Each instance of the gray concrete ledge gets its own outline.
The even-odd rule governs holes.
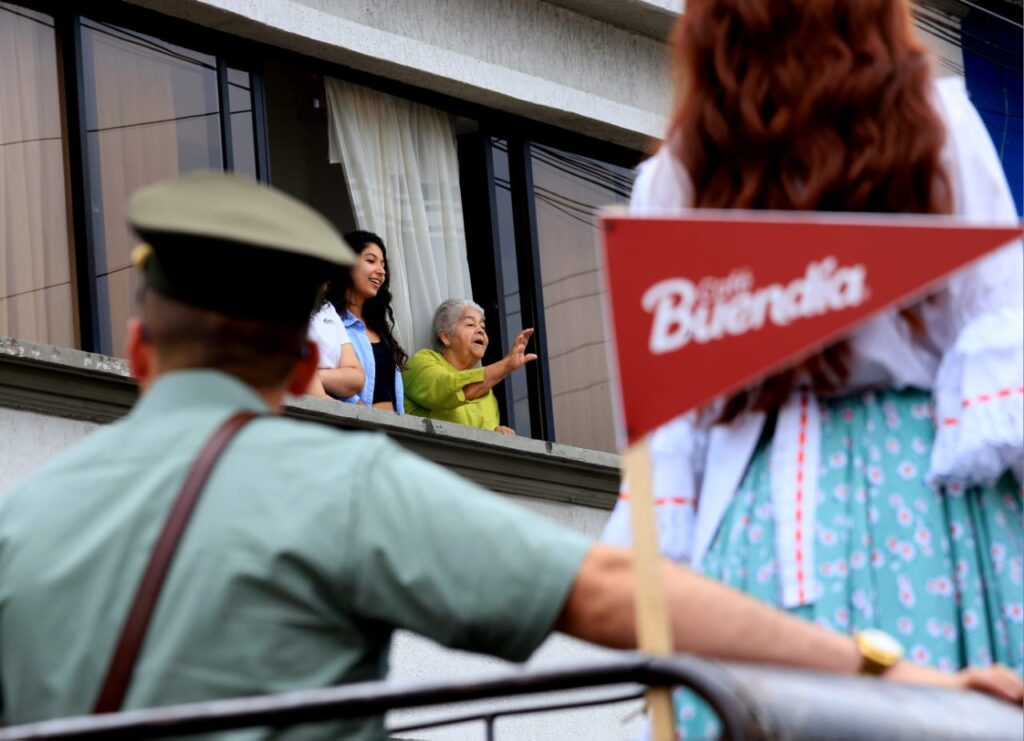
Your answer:
[[[128,0],[134,4],[210,28],[553,125],[641,151],[664,134],[672,94],[663,33],[672,18],[664,4],[631,0],[628,8],[615,8],[615,3],[602,0],[597,12],[588,12],[588,3],[567,1],[558,4],[528,0],[351,0]]]
[[[661,41],[666,40],[673,26],[684,8],[684,0],[547,0],[550,4],[564,7],[582,15]]]
[[[613,507],[618,488],[618,457],[612,454],[524,438],[507,437],[494,432],[314,398],[294,399],[286,410],[290,416],[340,428],[382,431],[407,448],[497,492],[606,509]],[[103,423],[110,422],[127,413],[137,399],[137,389],[124,360],[70,349],[0,337],[0,406],[48,415]]]

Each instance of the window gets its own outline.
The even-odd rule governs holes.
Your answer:
[[[84,83],[84,115],[87,138],[86,169],[89,175],[90,214],[95,266],[94,286],[98,325],[97,350],[109,354],[119,353],[124,343],[124,336],[138,279],[130,264],[130,252],[137,240],[126,225],[127,199],[133,191],[144,185],[193,170],[220,169],[225,165],[218,58],[107,23],[82,19],[82,60]],[[232,151],[240,170],[255,174],[251,106],[248,73],[232,70],[227,75],[232,114],[230,118]]]
[[[126,202],[131,192],[149,183],[195,169],[229,169],[266,180],[268,167],[261,117],[256,115],[260,93],[249,64],[171,43],[161,37],[182,27],[186,37],[211,46],[210,33],[126,7],[103,7],[101,18],[83,18],[73,9],[58,8],[51,16],[10,2],[0,2],[0,335],[114,355],[121,350],[137,280],[128,262],[135,239],[126,225]],[[134,19],[127,26],[109,21],[123,17]]]
[[[63,346],[77,345],[67,194],[66,190],[64,129],[54,18],[25,8],[0,2],[0,335],[10,335],[33,341]]]
[[[488,324],[492,342],[484,363],[498,361],[515,335],[526,326],[537,329],[529,350],[538,354],[540,359],[523,367],[495,389],[503,417],[521,435],[599,450],[616,450],[616,440],[602,303],[603,283],[599,265],[597,215],[604,206],[627,203],[635,172],[624,164],[636,162],[637,154],[602,145],[617,161],[613,163],[526,139],[509,131],[507,136],[486,135],[466,135],[460,143],[460,165],[467,181],[488,180],[489,189],[463,188],[473,293],[491,316]]]
[[[548,370],[555,440],[574,446],[613,451],[616,445],[608,364],[607,334],[603,318],[603,284],[598,253],[599,235],[597,215],[602,206],[627,203],[634,176],[631,170],[538,144],[530,146],[536,224]]]
[[[255,114],[252,90],[252,75],[244,70],[229,68],[227,74],[231,128],[231,148],[232,156],[231,169],[235,172],[257,179],[259,172],[257,164],[255,142]]]

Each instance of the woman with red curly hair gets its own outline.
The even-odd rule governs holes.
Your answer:
[[[948,670],[997,662],[1024,671],[1024,533],[1020,486],[1024,459],[1024,257],[1018,242],[957,274],[944,289],[913,307],[881,315],[807,362],[657,430],[651,443],[659,522],[666,554],[741,590],[838,631],[882,630],[898,639],[912,661]],[[679,93],[665,145],[640,168],[631,203],[635,213],[694,207],[885,213],[955,214],[990,222],[1017,223],[1016,212],[994,148],[959,79],[933,80],[926,51],[914,38],[908,5],[902,0],[689,0],[671,39]],[[714,722],[693,700],[682,696],[677,705],[683,730],[698,737],[714,733]],[[628,504],[621,501],[607,527],[607,540],[628,540]],[[906,245],[927,260],[927,245]],[[796,478],[805,480],[803,497],[796,497]],[[798,459],[809,473],[793,472]]]

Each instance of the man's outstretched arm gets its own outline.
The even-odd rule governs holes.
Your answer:
[[[857,674],[862,658],[853,640],[773,608],[735,590],[667,562],[663,569],[674,643],[677,650],[728,660],[784,665],[834,673]],[[584,558],[556,627],[563,632],[598,644],[619,648],[636,648],[635,587],[632,554],[628,549],[596,544]],[[1017,703],[1024,701],[1024,683],[1006,668],[970,669],[951,676],[903,661],[884,674],[888,679],[982,690]]]

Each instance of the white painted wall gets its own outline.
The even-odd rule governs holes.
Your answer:
[[[0,407],[0,497],[27,476],[37,470],[48,460],[84,437],[98,426],[94,423],[72,420]]]

